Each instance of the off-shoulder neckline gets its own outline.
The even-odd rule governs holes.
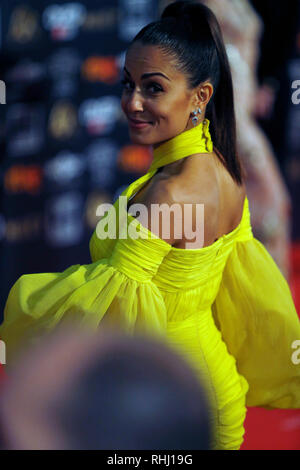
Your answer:
[[[178,252],[191,252],[198,253],[210,250],[216,247],[221,244],[223,240],[230,239],[238,232],[245,216],[246,209],[246,205],[248,205],[248,199],[246,194],[243,205],[243,210],[241,219],[239,223],[233,230],[228,233],[221,236],[214,242],[212,244],[205,247],[192,249],[178,248],[175,247],[170,244],[156,235],[143,225],[134,217],[127,211],[127,216],[134,221],[138,225],[142,228],[141,230],[148,234],[148,238],[155,240],[161,243],[170,247],[170,250]]]

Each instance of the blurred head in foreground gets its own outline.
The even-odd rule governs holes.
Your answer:
[[[211,434],[208,403],[199,381],[184,361],[160,342],[151,340],[143,336],[131,338],[106,330],[94,335],[73,330],[60,330],[53,334],[39,346],[27,352],[11,372],[0,399],[0,420],[2,428],[3,448],[16,449],[97,449],[112,450],[131,449],[135,450],[180,449],[209,449]]]

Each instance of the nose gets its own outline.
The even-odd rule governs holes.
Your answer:
[[[140,94],[137,90],[134,90],[130,95],[126,97],[125,102],[125,106],[128,113],[132,113],[133,114],[136,112],[143,112],[143,100]]]

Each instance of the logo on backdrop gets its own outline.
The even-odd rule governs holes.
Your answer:
[[[55,103],[50,113],[49,122],[49,131],[52,137],[59,140],[69,139],[74,135],[77,125],[77,115],[76,110],[74,106],[71,102],[64,101]]]
[[[102,191],[95,191],[91,193],[90,193],[87,199],[85,207],[85,212],[86,220],[88,227],[94,230],[100,218],[96,216],[97,209],[99,205],[109,202],[110,204],[111,200],[111,195]]]
[[[26,5],[21,5],[16,7],[12,12],[8,29],[8,39],[17,43],[24,44],[29,43],[36,38],[40,32],[39,23],[39,16],[37,12],[30,7]]]
[[[64,247],[79,244],[83,236],[84,230],[84,225],[83,221],[84,213],[84,202],[82,194],[77,191],[73,191],[59,195],[48,200],[46,205],[45,228],[45,234],[47,242],[50,246],[57,247]]]
[[[46,69],[44,65],[40,63],[32,61],[31,59],[26,58],[20,60],[16,65],[9,69],[5,76],[8,82],[24,83],[28,84],[37,82],[45,78],[46,78]]]
[[[85,100],[80,106],[79,111],[79,123],[84,126],[89,134],[94,135],[98,135],[110,133],[113,129],[120,114],[120,104],[119,99],[115,96],[106,96],[101,98]]]
[[[114,85],[119,79],[119,67],[118,62],[114,56],[100,57],[102,56],[91,56],[84,61],[82,65],[82,74],[85,79],[91,82],[100,82],[105,83],[109,85]]]
[[[42,223],[42,218],[40,214],[29,214],[24,217],[20,218],[9,219],[6,221],[5,232],[5,240],[11,243],[17,243],[39,239],[41,237]]]
[[[76,154],[67,150],[65,150],[60,152],[53,158],[46,162],[44,166],[44,175],[46,179],[48,179],[52,186],[54,184],[58,186],[65,187],[69,185],[73,185],[79,181],[85,170],[86,166],[86,162],[84,156],[80,154]]]
[[[82,25],[82,30],[89,33],[102,31],[113,30],[118,21],[117,8],[109,8],[107,7],[102,9],[96,10],[88,10],[86,14],[85,19]]]
[[[28,193],[34,195],[41,191],[42,184],[42,168],[38,165],[14,165],[8,169],[4,176],[4,186],[5,190],[9,193]]]
[[[119,30],[118,32],[121,39],[125,41],[129,41],[147,24],[155,20],[156,15],[155,8],[155,2],[147,0],[119,0],[119,9],[118,13],[119,15],[118,26]]]
[[[118,149],[114,141],[107,139],[97,139],[96,141],[89,145],[85,151],[90,177],[91,186],[94,188],[109,188],[113,185],[116,175],[116,160],[118,152]]]
[[[52,80],[52,85],[51,96],[57,98],[65,98],[74,95],[78,89],[78,76],[80,69],[81,59],[76,49],[72,48],[64,48],[57,51],[51,55],[48,61],[48,70]]]
[[[44,11],[42,17],[44,28],[50,31],[52,39],[58,41],[65,41],[74,39],[77,35],[81,26],[85,19],[86,13],[86,9],[83,4],[76,2],[60,4],[55,4],[48,6]]]
[[[7,117],[7,143],[6,147],[7,153],[10,157],[23,157],[37,153],[41,149],[44,142],[45,110],[43,105],[23,104],[20,103],[8,106]]]
[[[120,151],[118,157],[117,165],[122,171],[136,173],[141,173],[146,172],[149,167],[152,160],[152,154],[151,150],[147,147],[135,145],[125,145]]]

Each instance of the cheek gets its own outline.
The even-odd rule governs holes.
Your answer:
[[[147,104],[147,111],[152,115],[158,119],[158,120],[167,122],[171,120],[174,115],[175,113],[176,115],[177,110],[176,103],[174,106],[174,101],[168,98],[161,98],[154,101],[149,101]]]
[[[126,108],[126,101],[127,101],[124,96],[125,95],[122,95],[120,105],[121,103],[121,107],[124,112],[125,112]]]
[[[188,103],[186,99],[184,98],[178,99],[178,96],[173,102],[173,107],[176,112],[180,112],[182,116],[187,113]]]
[[[157,109],[159,109],[162,115],[166,117],[166,119],[171,120],[175,118],[184,118],[187,112],[187,103],[185,99],[178,98],[178,94],[177,96],[173,94],[169,96],[164,100],[161,100],[157,105]]]

